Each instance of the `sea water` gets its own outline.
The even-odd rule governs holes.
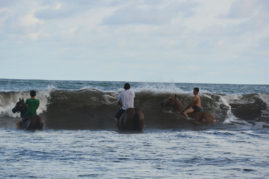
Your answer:
[[[119,133],[113,126],[113,116],[116,109],[116,99],[123,86],[124,82],[96,82],[25,80],[10,80],[2,79],[0,85],[0,178],[269,178],[269,124],[266,115],[268,108],[268,101],[269,85],[233,85],[217,84],[161,83],[131,83],[132,88],[137,94],[136,103],[145,113],[145,127],[143,133]],[[192,99],[192,87],[200,87],[201,99],[204,107],[217,117],[217,123],[210,125],[186,125],[182,118],[178,116],[175,112],[162,110],[161,105],[162,100],[176,93],[185,103]],[[32,131],[16,130],[15,125],[20,115],[9,112],[19,98],[27,98],[30,89],[36,89],[41,103],[38,112],[47,124],[43,131]]]

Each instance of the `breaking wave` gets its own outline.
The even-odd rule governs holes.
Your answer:
[[[118,108],[116,100],[120,91],[103,91],[95,89],[87,88],[79,90],[58,90],[51,88],[44,91],[39,91],[37,96],[40,100],[40,106],[36,112],[45,120],[46,128],[57,129],[110,129],[114,128],[114,115]],[[260,120],[265,121],[269,120],[269,94],[265,93],[249,94],[213,94],[206,91],[202,91],[201,98],[204,111],[210,112],[215,115],[219,124],[229,124],[235,122],[239,122]],[[145,128],[164,128],[169,129],[187,127],[193,125],[179,114],[163,108],[161,104],[166,99],[176,92],[181,101],[186,105],[190,103],[193,97],[191,93],[182,91],[176,88],[169,91],[163,89],[159,90],[150,89],[147,87],[139,89],[135,89],[136,93],[135,106],[141,108],[145,115]],[[6,126],[7,121],[11,121],[15,126],[14,121],[19,118],[19,114],[14,114],[10,111],[15,105],[19,98],[28,98],[30,92],[0,92],[0,127]]]

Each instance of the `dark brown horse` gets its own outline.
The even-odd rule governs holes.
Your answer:
[[[116,119],[116,124],[117,128],[121,131],[142,131],[144,127],[144,115],[142,111],[140,109],[136,108],[129,108],[121,115],[120,119]]]
[[[194,113],[190,113],[189,116],[190,118],[194,119],[194,122],[197,123],[214,123],[216,122],[216,118],[211,114],[207,112],[192,112]],[[163,103],[164,107],[172,107],[175,111],[181,113],[182,115],[185,109],[182,103],[175,94],[174,96],[173,96],[169,98]]]
[[[16,104],[16,105],[12,110],[13,113],[20,112],[22,119],[17,122],[17,129],[35,130],[37,129],[42,130],[44,125],[40,117],[39,116],[35,116],[25,119],[25,115],[27,110],[27,106],[24,101],[23,99],[19,99],[19,100]]]

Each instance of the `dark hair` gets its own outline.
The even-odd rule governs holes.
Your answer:
[[[130,89],[130,84],[129,83],[125,83],[124,86],[125,91],[126,90]]]
[[[30,94],[31,97],[35,97],[36,95],[36,91],[35,90],[31,90],[30,93]]]
[[[199,92],[199,88],[197,87],[196,86],[193,90],[197,92]]]

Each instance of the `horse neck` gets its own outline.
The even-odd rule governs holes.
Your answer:
[[[25,105],[24,103],[22,110],[20,111],[21,113],[21,117],[23,118],[25,116],[27,109],[26,103]]]
[[[175,107],[174,105],[175,110],[179,111],[177,112],[182,112],[183,110],[183,106],[181,102],[180,103],[179,99],[176,98],[175,101]]]

